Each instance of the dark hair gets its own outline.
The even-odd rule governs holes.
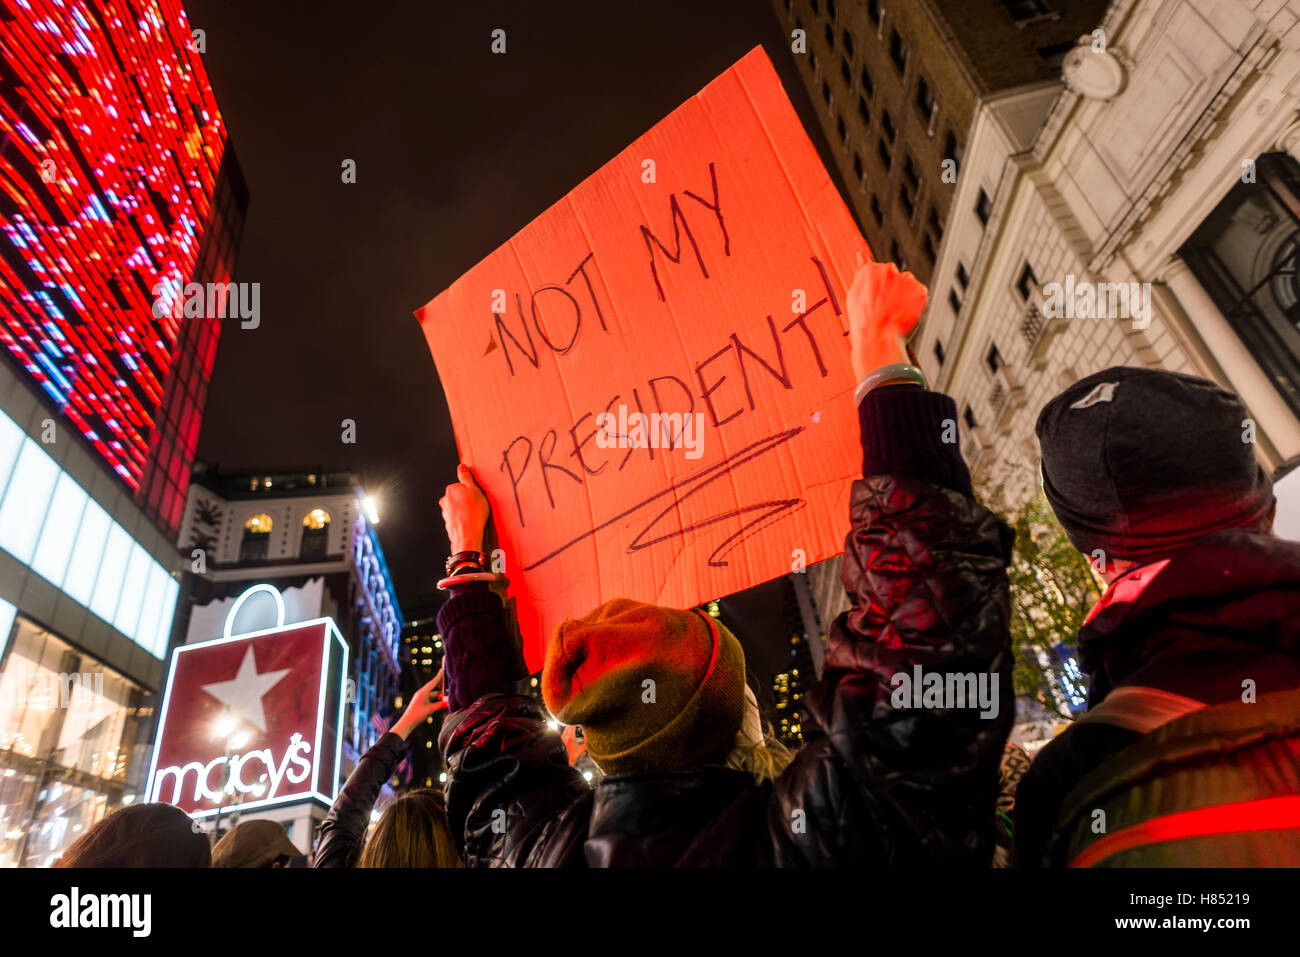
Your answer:
[[[461,867],[461,862],[446,817],[445,807],[441,792],[428,788],[417,788],[400,795],[385,809],[361,855],[357,866],[363,868],[434,868]]]
[[[54,866],[69,868],[149,867],[170,868],[208,868],[212,862],[208,836],[194,829],[192,819],[184,812],[171,804],[149,803],[123,807],[96,823],[70,846]]]

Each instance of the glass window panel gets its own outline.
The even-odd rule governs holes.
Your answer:
[[[112,523],[106,511],[93,500],[89,500],[86,507],[62,587],[65,593],[84,606],[89,606],[90,599],[101,564],[101,559],[109,529]]]
[[[60,730],[57,747],[61,765],[107,780],[121,779],[124,775],[129,754],[122,746],[132,685],[127,679],[83,657],[80,673],[68,680],[67,707]]]
[[[121,526],[114,522],[110,529],[90,608],[94,613],[107,622],[112,622],[116,610],[127,563],[133,543],[130,537]]]
[[[139,620],[149,571],[152,560],[144,548],[137,543],[132,548],[123,582],[120,600],[112,624],[122,633],[129,636],[133,635]]]
[[[0,660],[3,660],[16,612],[16,606],[0,598]]]
[[[66,473],[62,473],[58,480],[31,566],[33,570],[58,587],[62,584],[88,498],[87,493]]]
[[[12,762],[0,762],[0,866],[49,866],[69,844],[108,812],[109,786],[121,787],[131,774],[130,763],[136,720],[132,711],[141,690],[133,683],[21,616],[0,678],[7,685],[0,697],[0,755],[7,751],[41,762],[38,774]],[[74,771],[82,772],[75,783],[69,780]]]
[[[164,595],[162,613],[159,620],[158,629],[150,649],[151,654],[160,659],[165,658],[178,596],[179,585],[174,578],[168,576]]]
[[[166,594],[166,584],[170,578],[163,567],[156,562],[151,562],[149,569],[149,574],[140,619],[132,639],[152,654],[154,641],[156,636]]]
[[[0,412],[0,493],[2,493],[15,463],[24,438],[24,434],[17,424],[6,415]]]
[[[43,520],[60,470],[52,458],[41,449],[37,443],[28,438],[24,442],[0,510],[0,546],[26,564],[30,563]]]

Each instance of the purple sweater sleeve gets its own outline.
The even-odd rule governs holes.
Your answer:
[[[863,397],[859,410],[864,477],[883,474],[925,480],[968,496],[972,494],[970,474],[960,452],[956,404],[949,396],[927,390],[918,385],[905,384],[877,388]]]
[[[437,621],[444,648],[444,687],[450,711],[462,710],[484,695],[495,693],[513,693],[515,682],[523,676],[514,640],[507,626],[505,611],[501,599],[482,582],[453,586],[451,596],[438,612]]]

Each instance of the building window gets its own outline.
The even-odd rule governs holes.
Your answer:
[[[892,153],[888,145],[884,139],[879,139],[877,151],[886,171],[890,170],[892,163]]]
[[[955,290],[950,290],[948,300],[955,316],[959,314],[961,309],[961,301]]]
[[[827,15],[830,20],[834,21],[837,16],[837,9],[835,0],[827,0]]]
[[[824,35],[827,47],[833,51],[835,48],[835,34],[833,29],[828,23],[824,29]]]
[[[986,362],[991,372],[995,374],[1005,364],[995,344],[991,344],[990,348],[986,356]]]
[[[892,61],[900,74],[905,76],[909,55],[909,51],[896,28],[891,33],[889,52]]]
[[[853,160],[853,168],[856,176],[859,181],[862,179],[864,171],[861,158],[859,154],[855,153]]]
[[[938,216],[937,209],[931,205],[928,217],[928,227],[936,242],[942,241],[943,228]]]
[[[918,81],[915,102],[922,118],[928,126],[933,120],[937,111],[937,102],[931,88],[924,78],[920,77]]]
[[[1030,264],[1026,261],[1017,282],[1016,287],[1023,301],[1028,302],[1032,291],[1038,289],[1038,282]]]
[[[890,143],[892,144],[896,137],[896,130],[890,114],[888,110],[882,110],[881,119],[882,130]]]
[[[900,197],[907,214],[909,224],[914,217],[919,189],[919,174],[910,155],[905,154],[905,158],[903,170],[903,181],[900,185]]]
[[[956,273],[957,278],[964,292],[968,288],[969,278],[967,271],[963,264],[959,261],[957,264]]]
[[[878,225],[883,223],[883,214],[877,197],[872,194],[870,201],[870,207],[873,217]]]
[[[936,359],[941,366],[944,362],[946,357],[941,341],[936,339],[933,352]]]
[[[860,97],[858,101],[858,112],[863,123],[866,127],[870,125],[870,117],[869,108],[866,98]]]
[[[1044,0],[1002,0],[1003,6],[1017,24],[1021,24],[1048,17],[1055,17],[1054,13]]]
[[[915,189],[919,188],[919,173],[910,155],[905,154],[904,175],[908,185]]]
[[[819,0],[810,0],[810,6],[812,11],[815,15],[820,13],[820,7]]]
[[[841,141],[845,141],[847,138],[847,129],[843,118],[839,117],[837,120],[837,132]]]
[[[303,520],[303,536],[300,551],[300,558],[324,558],[328,553],[327,549],[329,533],[330,515],[323,509],[318,507],[311,510]]]
[[[823,80],[822,87],[822,94],[825,101],[828,105],[831,103],[831,91],[828,83]]]
[[[971,408],[968,404],[963,412],[963,418],[967,426],[971,429],[978,428],[978,424]]]
[[[906,270],[906,263],[900,248],[896,240],[891,241],[891,259],[896,265],[900,271]]]
[[[937,257],[936,250],[931,236],[927,234],[922,237],[922,250],[929,263],[933,265]]]
[[[944,150],[944,159],[951,160],[955,169],[960,168],[964,152],[962,147],[953,133],[949,131],[945,139]]]
[[[853,58],[855,51],[854,44],[851,35],[847,29],[842,30],[842,45],[848,57]]]
[[[239,562],[266,561],[269,555],[269,542],[272,529],[272,521],[269,515],[262,512],[251,517],[245,522],[239,557]]]
[[[849,64],[847,60],[842,59],[841,64],[841,71],[842,79],[846,87],[852,87],[852,73]]]
[[[1073,41],[1066,41],[1037,48],[1037,53],[1047,66],[1056,72],[1063,70],[1065,57],[1077,44]]]
[[[991,201],[985,190],[980,188],[975,209],[976,214],[982,225],[987,226],[991,213]]]
[[[874,96],[874,84],[871,76],[865,64],[860,71],[860,76],[862,87],[867,97]]]
[[[882,19],[882,11],[880,5],[879,0],[869,0],[868,5],[868,15],[871,21],[879,25]]]
[[[1300,164],[1283,152],[1261,155],[1255,162],[1256,182],[1236,183],[1178,252],[1270,381],[1274,384],[1295,414],[1300,415],[1300,214]]]

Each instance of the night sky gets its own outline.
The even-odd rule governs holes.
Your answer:
[[[405,610],[433,596],[447,547],[437,500],[454,475],[456,448],[435,367],[412,313],[758,43],[765,46],[819,151],[829,154],[776,15],[767,0],[688,0],[652,3],[539,0],[525,3],[187,0],[192,26],[206,30],[206,64],[252,197],[235,279],[261,283],[261,325],[253,331],[229,323],[221,339],[198,456],[225,469],[310,466],[353,469],[381,502],[380,536]],[[491,54],[491,30],[507,30],[507,54]],[[340,421],[356,420],[357,444],[342,445]],[[357,184],[341,183],[342,160],[357,161]]]

